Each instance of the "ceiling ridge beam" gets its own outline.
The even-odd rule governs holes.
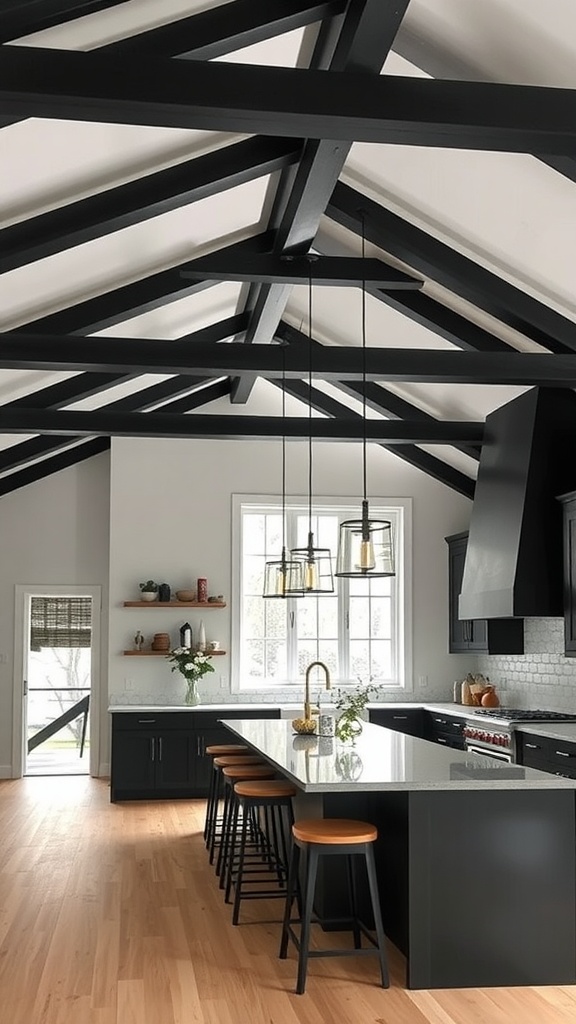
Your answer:
[[[307,252],[317,232],[320,221],[351,147],[330,137],[322,140],[308,139],[295,173],[292,168],[282,173],[269,223],[276,231],[274,251],[278,253]],[[323,23],[311,65],[337,74],[352,70],[368,77],[365,82],[373,81],[381,71],[410,1],[402,0],[384,5],[378,0],[353,0],[347,5],[346,16],[329,24]],[[292,289],[288,285],[262,284],[250,287],[246,304],[251,312],[251,321],[246,337],[246,343],[271,343]],[[247,402],[255,380],[244,376],[233,381],[232,401],[238,404]]]
[[[0,231],[0,269],[2,273],[178,209],[286,167],[298,159],[301,147],[292,139],[255,137],[241,141],[164,169],[150,173],[126,183],[13,224]]]

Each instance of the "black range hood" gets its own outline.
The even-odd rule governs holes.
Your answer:
[[[576,393],[569,389],[553,388],[533,388],[487,417],[471,519],[459,607],[460,619],[483,619],[537,616],[563,616],[562,554],[562,512],[557,496],[576,487]]]

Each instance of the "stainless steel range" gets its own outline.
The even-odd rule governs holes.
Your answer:
[[[511,762],[515,761],[514,725],[519,723],[536,722],[576,721],[576,714],[539,710],[529,710],[500,707],[501,708],[478,708],[470,709],[470,716],[467,720],[463,732],[466,750],[490,756],[503,761]]]

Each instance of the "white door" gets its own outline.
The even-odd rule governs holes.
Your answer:
[[[43,775],[98,774],[99,641],[100,587],[27,587],[16,587],[16,616],[14,728],[14,776]]]

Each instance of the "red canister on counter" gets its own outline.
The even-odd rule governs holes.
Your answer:
[[[208,598],[208,587],[207,578],[203,577],[199,577],[197,580],[197,602],[207,602]]]

